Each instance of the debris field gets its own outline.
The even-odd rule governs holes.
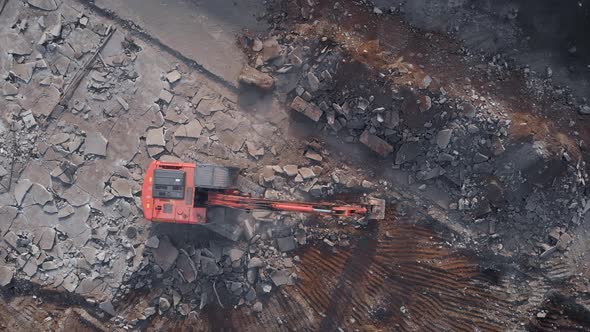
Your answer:
[[[237,48],[240,72],[230,79],[173,48],[174,31],[164,29],[155,36],[107,1],[61,0],[0,0],[0,255],[0,328],[15,331],[45,330],[348,331],[589,330],[590,318],[590,189],[587,172],[590,108],[585,84],[571,89],[559,65],[539,71],[522,63],[524,57],[475,46],[468,19],[448,32],[422,22],[416,13],[427,11],[417,3],[395,6],[389,1],[267,1],[264,12],[253,14],[266,28],[256,31],[242,29],[224,49]],[[212,208],[210,222],[202,226],[149,222],[143,218],[141,195],[144,173],[153,159],[240,167],[239,190],[266,199],[355,202],[369,195],[387,200],[386,220],[370,221],[288,213]],[[499,27],[508,36],[518,25],[510,10]],[[475,15],[477,9],[457,4],[460,13]],[[585,52],[583,44],[566,50],[570,54]]]

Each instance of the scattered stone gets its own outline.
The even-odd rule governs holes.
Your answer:
[[[129,111],[129,105],[122,97],[118,96],[116,98],[117,101],[125,111]]]
[[[304,167],[298,169],[299,175],[305,180],[311,179],[315,177],[316,177],[316,175],[311,168]]]
[[[54,270],[58,268],[58,265],[53,261],[49,261],[45,262],[41,265],[42,269],[46,271],[50,271]]]
[[[239,249],[231,249],[229,252],[229,256],[231,261],[233,262],[238,261],[241,259],[245,252]]]
[[[28,112],[23,113],[22,117],[23,121],[24,122],[27,129],[31,129],[33,127],[37,125],[35,118],[32,113],[31,111],[26,111]]]
[[[256,38],[253,40],[252,49],[254,52],[260,52],[263,48],[263,42],[258,38]]]
[[[420,111],[425,112],[429,110],[432,106],[432,101],[430,97],[428,96],[422,96],[418,99],[419,103],[419,107]]]
[[[376,7],[373,8],[373,13],[379,15],[383,14],[383,12],[380,8]]]
[[[73,273],[70,273],[66,278],[65,277],[61,286],[69,292],[74,292],[78,286],[79,282],[79,279],[77,275]]]
[[[99,308],[105,312],[112,316],[115,316],[116,314],[113,305],[111,301],[106,301],[99,304]]]
[[[170,309],[170,303],[166,298],[162,297],[160,297],[158,301],[158,306],[160,313],[165,312]]]
[[[105,158],[108,144],[108,140],[102,136],[102,134],[98,132],[91,132],[93,133],[87,134],[84,145],[84,153],[104,157]]]
[[[291,236],[287,236],[289,237],[278,238],[277,240],[277,244],[281,252],[287,252],[295,249],[295,247],[296,247],[294,238]]]
[[[250,259],[248,263],[247,268],[258,268],[263,267],[264,263],[259,257],[254,257]]]
[[[308,83],[312,92],[315,92],[319,90],[320,86],[320,82],[316,75],[312,72],[308,72],[307,77]]]
[[[0,287],[8,286],[7,285],[11,282],[14,275],[14,270],[7,266],[0,266]]]
[[[388,143],[382,139],[376,136],[377,135],[370,134],[368,129],[366,129],[361,136],[359,140],[362,143],[378,154],[383,157],[390,155],[393,151],[393,147]]]
[[[264,148],[262,147],[257,147],[254,143],[250,141],[246,141],[246,147],[248,154],[252,157],[256,159],[260,157],[264,156]]]
[[[252,310],[255,312],[259,313],[263,311],[263,307],[262,303],[258,301],[259,302],[257,302],[252,306]]]
[[[180,80],[181,79],[181,75],[179,71],[178,70],[174,70],[168,73],[167,72],[166,79],[167,81],[172,84]]]
[[[289,107],[294,110],[305,115],[314,121],[318,122],[324,112],[317,106],[310,103],[306,101],[297,95]]]
[[[432,78],[428,75],[427,75],[419,82],[418,87],[423,90],[428,88],[432,82]]]
[[[92,265],[96,264],[97,256],[97,250],[96,248],[87,246],[88,247],[83,247],[80,251],[83,255],[88,264]]]
[[[168,237],[164,237],[163,239],[159,241],[159,246],[153,250],[154,258],[157,265],[161,267],[163,271],[168,271],[174,264],[178,256],[179,252],[170,241]]]
[[[164,129],[162,128],[156,128],[148,130],[146,140],[146,144],[149,146],[157,146],[164,147],[165,145]]]
[[[322,157],[322,156],[318,153],[314,151],[310,150],[305,153],[305,157],[306,157],[309,159],[319,162],[321,162],[323,158]]]
[[[275,285],[275,286],[279,286],[290,283],[289,271],[287,270],[279,270],[272,273],[271,274],[271,279]]]
[[[283,168],[283,170],[287,176],[292,177],[297,175],[298,173],[298,166],[296,165],[285,165]]]
[[[268,91],[273,89],[274,85],[274,81],[273,77],[265,73],[259,71],[247,65],[245,65],[242,69],[238,78],[239,82],[243,84],[249,85],[253,85],[263,90]]]
[[[448,145],[452,136],[452,129],[443,129],[437,133],[436,139],[436,143],[439,148],[441,149],[445,149]]]
[[[478,152],[474,157],[473,160],[474,163],[482,163],[488,160],[489,158],[489,157],[483,154]]]

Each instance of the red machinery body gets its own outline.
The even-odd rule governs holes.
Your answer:
[[[145,176],[142,191],[142,203],[145,219],[153,221],[192,224],[201,224],[207,222],[207,207],[217,206],[245,210],[287,211],[330,215],[340,217],[357,216],[372,219],[384,219],[384,200],[370,199],[368,204],[354,205],[331,203],[324,203],[270,200],[252,197],[239,191],[233,187],[236,174],[231,173],[237,169],[213,165],[199,165],[191,163],[184,163],[152,161]]]

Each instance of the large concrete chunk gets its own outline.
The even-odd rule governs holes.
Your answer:
[[[27,2],[30,6],[47,11],[53,11],[57,9],[58,5],[55,0],[27,0]]]
[[[317,106],[310,103],[306,101],[297,95],[289,107],[294,110],[305,115],[314,121],[318,122],[324,112]]]
[[[368,130],[365,130],[360,138],[360,142],[362,143],[378,154],[383,157],[390,155],[393,151],[393,147],[388,143],[382,139],[374,135],[370,134]]]
[[[168,237],[163,237],[159,242],[159,247],[153,250],[154,258],[156,262],[164,271],[168,271],[174,264],[178,256],[179,252],[175,247],[170,241]]]
[[[163,128],[157,128],[153,129],[149,129],[147,134],[146,143],[149,146],[159,146],[164,147],[165,145],[164,131]]]
[[[263,90],[271,90],[274,85],[274,81],[273,77],[265,73],[259,71],[247,65],[245,65],[242,69],[238,79],[240,83],[246,84],[253,85]]]
[[[95,132],[87,134],[85,142],[85,150],[84,150],[86,154],[91,154],[101,156],[103,157],[106,156],[107,147],[108,143],[107,139],[103,137],[101,133]]]

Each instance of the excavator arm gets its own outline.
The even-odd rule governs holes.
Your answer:
[[[358,217],[365,217],[368,219],[384,219],[384,200],[373,198],[368,198],[366,203],[357,205],[332,203],[323,202],[319,203],[312,202],[290,201],[273,200],[258,198],[254,198],[249,195],[243,194],[238,191],[231,191],[227,193],[209,193],[208,206],[219,206],[250,211],[253,210],[278,211],[310,213],[326,215],[331,215],[337,217],[347,217],[351,216]]]

